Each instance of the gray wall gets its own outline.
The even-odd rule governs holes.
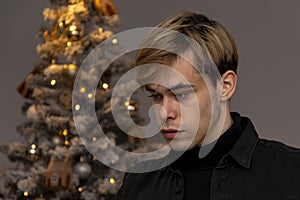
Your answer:
[[[143,1],[139,0],[115,0],[122,23],[119,31],[145,26],[154,26],[163,19],[181,9],[188,9],[204,13],[224,24],[235,38],[239,49],[240,59],[238,75],[239,79],[237,91],[232,102],[232,108],[249,117],[253,120],[258,131],[262,137],[280,140],[293,146],[300,147],[300,116],[300,105],[300,94],[299,90],[300,82],[298,75],[300,71],[299,61],[300,51],[300,11],[300,1],[292,0],[287,1],[279,0],[254,0],[250,1],[242,0],[168,0],[164,1],[160,0]],[[35,47],[38,41],[35,36],[42,21],[42,10],[49,2],[45,0],[0,0],[0,15],[1,27],[0,36],[0,64],[0,78],[1,82],[0,86],[1,96],[0,100],[1,118],[0,134],[2,143],[17,141],[23,140],[15,131],[15,127],[22,119],[20,111],[23,100],[17,93],[15,88],[24,78],[27,73],[31,71],[33,64],[38,62],[39,58],[35,52]],[[1,165],[7,165],[7,159],[1,155],[0,160]]]

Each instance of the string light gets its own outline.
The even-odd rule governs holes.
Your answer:
[[[68,135],[68,130],[66,129],[63,130],[63,135],[66,136]]]
[[[80,105],[78,104],[75,105],[75,110],[78,111],[80,110]]]
[[[77,29],[76,25],[71,25],[69,28],[70,31],[73,32],[71,31],[76,31]]]
[[[103,32],[103,28],[99,28],[98,30],[100,34],[101,33]]]
[[[67,45],[69,48],[72,44],[73,43],[69,41],[68,43],[67,41]]]
[[[30,193],[26,191],[23,193],[26,198],[29,194]]]
[[[83,156],[80,156],[80,162],[83,162],[84,160]]]
[[[32,154],[35,154],[36,152],[36,146],[37,148],[36,144],[31,144],[31,149],[28,151]]]
[[[134,111],[136,109],[135,106],[129,105],[128,107],[127,105],[127,110]]]
[[[86,89],[85,87],[81,87],[80,90],[81,93],[83,93],[87,90]]]
[[[136,108],[133,104],[132,106],[132,102],[129,100],[127,100],[124,104],[127,108],[127,110],[132,111],[136,110]]]
[[[50,83],[53,87],[56,83],[56,80],[54,79],[53,80],[52,79]]]
[[[119,41],[117,39],[113,39],[112,42],[114,44],[115,44]]]
[[[88,96],[89,99],[93,98],[93,94],[91,93],[89,93]]]
[[[97,137],[94,136],[92,139],[94,143],[95,142],[97,141]]]
[[[59,22],[59,26],[62,27],[63,27],[64,23],[65,22],[60,21],[62,22]]]
[[[130,105],[130,101],[127,101],[123,104],[127,107]]]
[[[105,90],[108,89],[109,85],[107,83],[103,83],[102,86]]]
[[[71,71],[75,71],[77,68],[78,67],[74,64],[67,64],[62,67],[65,69]]]
[[[32,154],[35,154],[36,152],[36,150],[35,149],[31,149],[28,151]]]
[[[114,184],[115,183],[115,179],[114,178],[110,178],[109,180],[111,184]]]
[[[81,188],[80,186],[78,189],[78,192],[82,192],[83,190],[82,186]]]
[[[92,156],[94,157],[92,158],[94,161],[97,160],[96,156]]]
[[[67,140],[65,140],[64,144],[67,145],[69,145],[69,141]]]

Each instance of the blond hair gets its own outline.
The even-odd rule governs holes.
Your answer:
[[[228,70],[233,70],[236,74],[238,63],[238,54],[235,42],[233,38],[227,30],[218,22],[210,19],[204,15],[188,11],[182,11],[168,18],[156,26],[159,28],[170,29],[186,35],[195,40],[207,53],[210,58],[217,67],[221,75]],[[175,61],[179,56],[173,52],[151,48],[140,48],[136,55],[136,65],[151,63],[169,64]],[[154,33],[145,39],[142,46],[149,46],[157,41],[161,46],[165,47],[169,46],[172,49],[180,47],[182,53],[190,48],[190,42],[179,40],[174,37],[168,37],[165,35],[160,35]]]

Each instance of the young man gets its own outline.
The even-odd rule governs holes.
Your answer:
[[[159,31],[154,32],[147,37],[143,43],[144,48],[139,50],[136,57],[136,66],[146,65],[138,71],[138,78],[141,83],[145,83],[145,90],[149,92],[152,99],[152,103],[160,106],[156,110],[157,123],[160,128],[162,135],[172,148],[171,154],[175,152],[182,152],[181,156],[173,162],[160,169],[143,173],[127,173],[124,178],[124,182],[118,193],[117,199],[128,200],[152,200],[156,199],[169,200],[188,200],[199,199],[206,200],[210,199],[217,200],[267,200],[300,199],[300,150],[290,147],[278,142],[258,138],[258,136],[250,119],[230,111],[230,101],[235,91],[237,80],[238,53],[234,40],[225,28],[219,23],[210,19],[203,15],[186,11],[182,11],[164,21],[158,25]],[[165,49],[149,48],[158,44]],[[209,150],[201,156],[202,149]],[[192,39],[181,38],[182,34]],[[176,35],[172,31],[180,33]],[[218,74],[214,74],[216,70]]]

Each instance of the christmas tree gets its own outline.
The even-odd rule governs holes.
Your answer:
[[[18,91],[26,100],[21,112],[26,116],[26,121],[17,126],[17,130],[26,141],[26,143],[14,143],[0,146],[0,150],[8,155],[9,160],[17,164],[8,171],[0,172],[3,184],[1,188],[0,197],[7,199],[109,199],[113,198],[122,182],[123,173],[106,166],[98,161],[97,157],[89,152],[83,143],[90,144],[97,151],[106,152],[101,159],[108,160],[112,165],[117,164],[122,159],[110,149],[113,143],[127,150],[134,150],[144,140],[137,140],[130,137],[116,125],[110,107],[119,107],[118,112],[130,112],[131,117],[137,120],[137,105],[133,99],[127,96],[126,89],[131,87],[130,82],[123,83],[122,91],[112,99],[112,89],[119,75],[129,70],[133,65],[131,60],[127,56],[122,56],[112,63],[103,73],[96,87],[96,93],[92,92],[83,78],[77,83],[82,86],[75,92],[73,87],[76,76],[87,55],[100,43],[113,36],[113,32],[119,24],[119,20],[116,7],[111,0],[50,0],[49,7],[45,8],[43,12],[45,23],[41,26],[40,35],[42,42],[36,47],[41,59],[18,87]],[[98,121],[110,143],[95,132],[94,126],[87,124],[84,128],[86,136],[82,139],[78,134],[73,117],[73,112],[81,109],[81,103],[71,101],[74,96],[93,102]],[[100,69],[106,63],[104,54],[118,50],[118,40],[114,39],[105,46],[97,50],[97,57],[92,64]],[[86,79],[93,78],[93,70],[85,70]],[[82,124],[89,119],[82,115]]]

